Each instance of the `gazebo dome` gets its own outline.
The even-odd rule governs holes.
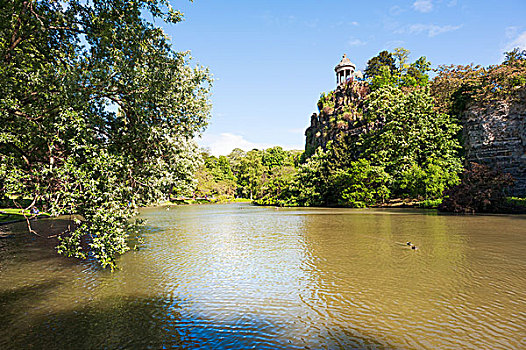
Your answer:
[[[337,66],[336,64],[335,71],[337,72],[346,69],[351,69],[354,71],[356,67],[356,65],[352,63],[345,53],[340,63]]]
[[[337,81],[337,85],[339,85],[353,79],[353,78],[357,77],[357,75],[355,71],[356,65],[352,63],[345,53],[340,63],[336,65],[335,69]]]

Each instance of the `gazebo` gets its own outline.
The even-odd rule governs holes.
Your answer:
[[[335,67],[336,76],[337,80],[337,85],[338,85],[345,82],[349,79],[354,77],[355,76],[355,72],[356,66],[350,60],[347,56],[345,53],[340,63]]]

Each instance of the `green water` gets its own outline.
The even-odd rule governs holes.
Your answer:
[[[92,262],[80,262],[55,256],[52,241],[27,233],[24,224],[0,227],[0,349],[44,348],[99,349],[181,348],[186,349],[346,349],[350,348],[397,349],[526,349],[526,216],[458,216],[438,215],[432,211],[404,210],[286,209],[256,207],[245,204],[229,204],[146,209],[140,215],[148,221],[141,235],[144,242],[137,251],[128,252],[119,259],[119,271],[102,271]],[[42,231],[48,226],[44,220],[34,225]],[[413,250],[404,244],[412,241],[419,249]]]

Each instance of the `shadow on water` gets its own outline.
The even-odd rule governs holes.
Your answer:
[[[43,284],[22,288],[0,294],[0,302],[2,314],[0,318],[3,328],[0,334],[0,348],[6,349],[140,349],[181,348],[182,343],[178,333],[172,331],[162,319],[167,317],[178,318],[177,313],[166,314],[170,306],[167,300],[156,298],[111,297],[98,301],[87,302],[80,306],[50,313],[45,313],[30,315],[20,309],[15,310],[8,305],[13,304],[20,306],[22,300],[26,300],[47,292],[54,287],[54,283],[43,283]]]
[[[323,330],[318,337],[326,340],[314,344],[300,336],[296,339],[287,339],[287,329],[281,329],[271,320],[265,320],[253,315],[244,315],[231,323],[217,322],[198,315],[186,315],[180,305],[180,301],[167,298],[156,298],[121,296],[114,296],[95,301],[84,301],[81,306],[69,307],[60,311],[55,308],[50,312],[41,311],[36,313],[28,312],[29,308],[35,309],[35,305],[45,300],[45,296],[63,283],[56,280],[4,291],[0,295],[0,322],[2,326],[0,333],[0,348],[5,350],[12,349],[210,349],[245,349],[249,348],[270,349],[380,349],[388,348],[381,343],[359,336],[348,330],[342,329]]]

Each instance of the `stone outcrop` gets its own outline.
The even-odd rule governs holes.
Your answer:
[[[493,102],[483,106],[471,106],[463,115],[462,122],[466,162],[482,163],[511,174],[516,182],[511,195],[520,196],[526,196],[526,87],[518,93],[518,98],[512,101]]]
[[[313,113],[311,117],[311,124],[305,133],[306,139],[305,153],[308,158],[319,147],[326,149],[328,141],[337,141],[349,137],[358,136],[364,131],[365,125],[363,122],[363,106],[364,100],[369,92],[368,84],[361,82],[351,80],[338,85],[337,89],[327,94],[323,94],[318,102],[318,107],[319,113]]]

